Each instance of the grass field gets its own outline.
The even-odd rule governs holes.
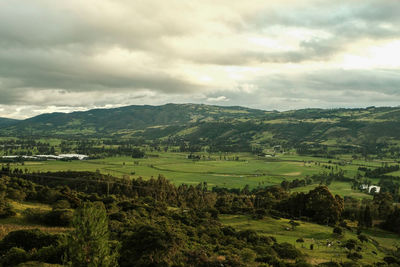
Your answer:
[[[283,242],[287,242],[296,246],[302,253],[306,254],[309,262],[313,264],[329,261],[335,261],[340,262],[349,261],[346,257],[347,253],[347,249],[341,247],[340,244],[349,239],[357,239],[356,233],[346,230],[343,236],[339,237],[332,233],[333,229],[328,226],[299,221],[300,225],[293,230],[290,228],[289,220],[285,219],[275,220],[277,219],[267,218],[260,220],[254,220],[249,217],[241,215],[221,215],[220,218],[223,224],[231,226],[239,230],[245,230],[249,229],[254,230],[263,235],[275,237],[279,243]],[[400,236],[374,228],[365,232],[371,238],[377,242],[370,240],[366,243],[359,243],[362,248],[361,253],[363,257],[359,262],[363,264],[371,263],[381,261],[385,255],[383,252],[386,249],[394,249],[396,245],[400,245]],[[296,240],[303,237],[304,243],[297,243]],[[310,250],[310,244],[314,244],[314,249]],[[327,242],[331,242],[332,246],[327,246]]]
[[[187,159],[187,153],[167,153],[162,152],[155,154],[148,154],[148,157],[141,159],[134,159],[130,157],[112,157],[104,159],[68,162],[60,161],[25,162],[23,166],[15,163],[13,166],[32,171],[92,171],[99,171],[104,174],[109,174],[117,177],[144,178],[157,177],[160,173],[176,184],[197,184],[204,181],[210,186],[220,186],[232,188],[241,188],[248,184],[252,188],[259,186],[263,186],[280,184],[284,180],[301,179],[311,175],[329,171],[328,166],[336,167],[335,163],[344,162],[346,160],[335,160],[323,158],[305,157],[294,155],[282,155],[270,158],[258,157],[248,153],[200,154],[202,159],[197,161]],[[334,182],[329,186],[335,194],[343,195],[349,195],[359,198],[371,196],[350,189],[350,184],[341,182]],[[352,177],[356,175],[359,165],[374,166],[380,166],[381,162],[348,162],[338,167],[345,171],[345,176]],[[317,185],[298,188],[295,191],[308,191]],[[232,160],[237,156],[240,160]]]
[[[39,229],[46,232],[53,233],[58,233],[63,232],[68,230],[68,228],[60,227],[48,227],[41,225],[33,224],[26,221],[22,215],[23,211],[29,208],[33,208],[47,211],[51,210],[51,206],[39,203],[25,202],[10,201],[10,203],[13,207],[16,212],[16,216],[4,219],[0,219],[0,240],[6,235],[10,232],[18,230]]]

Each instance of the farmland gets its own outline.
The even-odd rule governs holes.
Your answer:
[[[260,186],[279,185],[283,180],[290,181],[297,179],[303,179],[310,176],[329,171],[334,168],[343,170],[346,177],[352,178],[357,174],[359,166],[376,167],[381,166],[383,161],[346,161],[346,158],[333,160],[327,158],[303,157],[292,154],[282,154],[275,157],[261,157],[248,153],[197,153],[199,160],[188,159],[188,153],[158,152],[160,153],[148,153],[145,158],[137,159],[121,156],[90,160],[57,161],[53,160],[43,161],[27,161],[23,163],[14,163],[10,166],[25,169],[30,172],[79,171],[91,171],[122,178],[136,178],[141,177],[145,179],[162,175],[177,185],[184,184],[197,184],[201,182],[206,182],[210,188],[215,186],[231,188],[243,188],[246,184],[253,188]],[[333,193],[345,196],[353,196],[357,198],[370,197],[370,195],[351,189],[350,184],[346,182],[335,181],[329,186]],[[314,183],[304,187],[296,188],[292,191],[306,192],[318,185]],[[377,178],[370,181],[377,182]]]

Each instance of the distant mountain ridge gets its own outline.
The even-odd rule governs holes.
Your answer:
[[[15,124],[19,122],[19,120],[14,119],[4,118],[0,117],[0,128],[2,127],[9,126]]]
[[[70,134],[73,131],[84,133],[97,132],[110,133],[124,129],[135,130],[142,130],[148,127],[179,125],[190,123],[206,121],[212,121],[224,119],[233,119],[241,115],[246,114],[256,117],[264,114],[266,111],[240,107],[224,107],[203,105],[191,104],[168,104],[160,106],[154,106],[146,105],[140,106],[136,105],[109,109],[97,109],[68,113],[53,113],[43,114],[21,121],[6,130],[11,132],[24,130],[35,133],[39,133],[43,131],[48,132],[61,133],[65,131]]]
[[[400,140],[400,107],[374,107],[350,109],[341,108],[337,109],[306,109],[281,112],[260,110],[236,106],[232,107],[216,106],[200,104],[167,104],[159,106],[130,106],[108,109],[95,109],[81,112],[44,114],[21,121],[10,121],[0,124],[0,134],[4,136],[76,136],[130,138],[143,138],[147,140],[163,139],[176,140],[184,140],[204,146],[220,144],[243,146],[247,148],[259,145],[287,144],[293,146],[303,143],[307,144],[311,143],[344,146],[356,146],[360,144],[375,143],[387,143],[393,140]]]

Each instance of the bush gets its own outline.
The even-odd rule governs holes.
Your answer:
[[[294,266],[299,267],[310,267],[314,266],[302,260],[297,262],[296,262]]]
[[[355,248],[357,244],[357,241],[353,239],[348,239],[350,240],[347,240],[345,244],[343,246],[350,250],[356,249]]]
[[[390,256],[386,256],[388,257],[384,257],[384,261],[388,264],[400,264],[400,261],[395,258],[396,257]]]
[[[244,231],[240,231],[237,235],[238,238],[242,240],[245,240],[250,243],[255,244],[260,240],[260,238],[256,231],[252,230],[242,230]]]
[[[0,198],[0,218],[6,218],[11,217],[16,215],[16,213],[15,211],[8,201],[4,198]]]
[[[257,209],[253,215],[253,218],[256,219],[263,219],[267,214],[268,213],[264,210],[266,209]]]
[[[172,230],[166,227],[157,227],[149,225],[137,225],[136,228],[131,235],[125,237],[122,243],[120,262],[120,266],[169,266],[172,259],[176,257],[179,253],[181,248],[181,240]]]
[[[3,239],[0,244],[0,251],[6,251],[14,247],[18,247],[28,251],[32,250],[34,248],[39,249],[46,246],[57,245],[57,241],[59,237],[58,235],[53,235],[45,233],[37,229],[33,229],[29,230],[20,230],[11,232],[6,235]]]
[[[347,254],[347,258],[351,259],[352,260],[356,261],[363,258],[362,255],[356,252],[352,252],[354,253],[349,253]]]
[[[53,210],[45,214],[43,220],[44,223],[51,226],[69,226],[72,220],[73,216],[73,211],[68,209],[56,209],[58,210]]]
[[[319,264],[318,266],[323,267],[341,267],[341,265],[339,263],[331,261],[332,262],[327,262]]]
[[[0,259],[1,266],[14,266],[20,263],[21,263],[25,262],[29,260],[29,254],[23,249],[17,247],[13,247],[9,250],[8,250],[6,254]]]
[[[353,262],[347,261],[349,262],[345,262],[340,265],[343,267],[360,267],[361,265],[355,262]]]
[[[127,221],[126,220],[127,218],[126,213],[121,211],[122,212],[118,212],[110,214],[109,217],[110,220],[115,220],[121,222]]]
[[[256,257],[256,253],[252,250],[248,248],[245,248],[241,251],[240,256],[243,261],[243,262],[248,263],[252,262],[254,261]]]
[[[230,226],[226,226],[222,228],[222,231],[225,236],[234,236],[236,235],[236,231],[235,228],[234,228]]]
[[[57,201],[52,205],[53,209],[70,209],[71,207],[70,203],[68,202],[70,201],[64,200],[59,200]]]
[[[362,234],[360,234],[359,236],[358,234],[358,239],[362,242],[368,242],[368,237],[366,235]]]
[[[339,227],[334,227],[333,232],[334,234],[341,235],[343,234],[343,229]]]
[[[296,259],[302,256],[301,252],[294,247],[294,246],[290,244],[285,242],[286,243],[277,244],[279,243],[274,243],[272,247],[277,253],[280,258],[285,259]]]
[[[24,211],[23,214],[28,222],[48,225],[49,226],[69,226],[72,220],[73,215],[73,211],[69,209],[57,209],[47,212],[48,211],[43,211],[39,209],[33,209],[29,208]]]
[[[42,209],[34,208],[29,208],[25,210],[24,210],[22,214],[28,222],[33,223],[42,224],[44,219],[44,216],[46,212],[41,210]]]
[[[66,251],[66,246],[49,246],[41,248],[32,256],[32,260],[36,260],[42,262],[50,263],[55,264],[63,264],[62,259]]]

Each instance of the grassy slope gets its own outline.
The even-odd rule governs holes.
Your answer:
[[[308,262],[315,264],[331,260],[338,261],[347,261],[346,254],[346,249],[340,247],[337,241],[343,242],[348,239],[357,239],[357,234],[346,230],[344,236],[339,238],[332,233],[332,227],[305,222],[298,222],[301,224],[293,230],[287,230],[288,226],[290,229],[289,220],[285,219],[276,220],[271,218],[267,218],[260,220],[254,220],[246,216],[238,215],[220,215],[222,223],[232,226],[238,230],[252,229],[263,235],[272,236],[276,237],[278,242],[287,242],[294,245],[308,256]],[[365,264],[381,261],[384,256],[382,249],[394,249],[400,242],[400,236],[377,229],[373,229],[365,232],[372,238],[379,242],[379,246],[375,246],[372,242],[362,244],[362,251],[363,259],[359,262]],[[335,246],[329,247],[326,246],[327,240],[334,241]],[[298,238],[303,238],[306,243],[295,243]],[[314,250],[309,249],[311,244],[314,244]],[[378,252],[376,256],[372,251]]]
[[[9,218],[4,219],[0,219],[0,240],[6,235],[10,232],[13,231],[25,229],[39,229],[46,232],[53,233],[59,233],[67,230],[67,228],[61,227],[49,227],[30,223],[25,220],[23,216],[23,211],[29,208],[33,208],[43,210],[47,210],[45,211],[51,210],[51,207],[45,204],[28,202],[21,202],[11,201],[11,204],[14,208],[17,214],[16,216]]]

